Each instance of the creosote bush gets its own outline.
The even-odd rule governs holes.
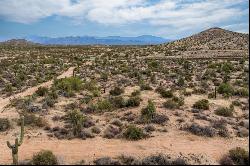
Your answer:
[[[233,95],[234,91],[233,87],[228,83],[223,83],[219,85],[218,90],[217,90],[219,94],[227,95],[228,96]]]
[[[215,110],[215,112],[216,115],[227,117],[232,117],[233,115],[233,110],[234,109],[225,107],[221,107]]]
[[[235,164],[240,165],[245,165],[249,164],[249,152],[248,152],[244,149],[240,147],[236,147],[236,148],[229,150],[229,156],[233,161]]]
[[[136,96],[135,97],[131,97],[127,100],[126,105],[126,107],[135,107],[139,106],[141,101],[140,97]]]
[[[157,87],[156,90],[156,92],[160,93],[163,98],[172,98],[173,97],[173,93],[172,90],[166,90],[162,87]]]
[[[43,150],[33,156],[32,161],[32,165],[58,165],[58,162],[56,157],[51,151],[47,150]]]
[[[2,132],[7,131],[10,127],[10,121],[6,118],[0,118],[0,132]]]
[[[114,89],[110,90],[110,95],[117,96],[122,94],[123,92],[124,94],[124,90],[123,89],[119,87],[115,87]]]
[[[83,89],[83,83],[80,78],[76,77],[72,77],[68,78],[65,78],[57,80],[54,81],[54,85],[53,85],[55,88],[64,92],[66,96],[73,96],[71,95],[75,92],[81,91],[79,90]]]
[[[39,96],[43,96],[47,94],[48,92],[48,88],[44,87],[39,87],[36,92],[37,95]]]
[[[85,118],[81,112],[77,110],[73,110],[69,112],[68,112],[66,116],[67,120],[69,121],[73,128],[73,133],[75,136],[79,136],[81,132],[83,127],[83,123]]]
[[[194,102],[193,108],[197,109],[208,110],[209,108],[209,101],[205,99],[201,99],[203,100],[200,100],[195,103]]]
[[[144,135],[143,130],[133,125],[130,125],[130,127],[129,125],[124,133],[124,137],[129,140],[135,140],[133,141],[137,140],[142,139],[145,137],[145,133]]]
[[[142,109],[141,111],[141,115],[144,121],[151,121],[155,115],[156,111],[156,109],[154,103],[150,100],[149,99],[147,107]]]
[[[27,125],[37,127],[44,127],[48,125],[48,123],[44,118],[39,116],[39,117],[33,114],[31,114],[25,113],[24,116],[24,125]],[[19,126],[21,123],[19,120],[18,122]]]

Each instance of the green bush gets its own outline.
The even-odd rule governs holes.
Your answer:
[[[113,110],[113,106],[111,102],[109,100],[105,99],[103,100],[101,100],[96,103],[95,106],[98,111],[112,111]]]
[[[242,105],[240,101],[236,100],[235,99],[232,103],[232,105],[237,106],[241,106]]]
[[[246,88],[240,88],[234,91],[234,95],[242,97],[248,97],[249,95],[249,90]]]
[[[110,99],[111,103],[117,108],[122,108],[126,107],[126,102],[122,96],[117,96],[119,97],[114,97]]]
[[[141,92],[140,90],[136,90],[132,92],[131,95],[132,96],[139,96]]]
[[[123,92],[124,94],[124,90],[123,89],[119,87],[115,87],[114,89],[110,90],[110,95],[117,96],[122,94]]]
[[[141,111],[141,115],[143,119],[147,121],[151,121],[155,114],[156,110],[154,103],[150,100],[149,99],[147,107],[142,109]]]
[[[67,93],[70,94],[74,92],[76,92],[80,91],[83,87],[83,83],[80,78],[76,77],[72,77],[68,78],[65,78],[57,80],[54,81],[54,85],[53,85],[56,89],[61,90],[62,90]]]
[[[36,92],[37,95],[39,96],[43,96],[47,94],[48,92],[48,88],[44,87],[39,87]]]
[[[131,97],[127,100],[126,105],[126,107],[135,107],[139,106],[141,101],[140,97],[136,96],[135,97]]]
[[[156,90],[156,92],[160,93],[163,98],[169,98],[173,97],[173,92],[171,90],[167,91],[163,88],[162,87],[158,87]]]
[[[140,90],[143,90],[141,91],[146,90],[152,90],[152,87],[148,84],[142,83],[140,86]]]
[[[44,127],[48,125],[48,123],[45,119],[41,117],[37,117],[36,115],[32,114],[24,114],[24,125],[27,125],[37,127]],[[21,123],[20,119],[18,122],[19,126]]]
[[[249,163],[249,153],[244,149],[240,147],[236,147],[236,148],[229,150],[229,156],[233,161],[235,164],[240,165],[248,165]]]
[[[178,103],[172,100],[167,100],[167,101],[163,103],[163,106],[168,109],[178,109],[179,107]]]
[[[128,126],[128,127],[124,133],[124,137],[129,140],[138,140],[144,138],[145,136],[142,130],[142,129],[139,128],[133,125],[132,125]]]
[[[51,151],[45,150],[43,150],[33,156],[32,161],[32,165],[58,165],[58,162],[56,157]]]
[[[220,84],[217,91],[218,91],[218,93],[230,96],[231,95],[234,93],[234,89],[233,88],[230,84],[226,83],[221,83],[223,84]]]
[[[69,121],[73,128],[73,133],[76,137],[77,136],[81,133],[83,125],[83,122],[85,118],[81,112],[77,110],[73,110],[69,112],[66,115],[67,120]]]
[[[10,127],[10,121],[6,118],[0,118],[0,132],[2,132],[7,131]]]
[[[232,117],[233,115],[233,109],[224,107],[222,107],[215,110],[215,112],[216,115],[227,117]]]
[[[185,85],[185,81],[183,77],[180,77],[177,81],[177,85],[181,87]]]
[[[179,107],[184,105],[184,99],[185,98],[181,97],[174,96],[172,99],[173,101],[177,103]]]
[[[197,101],[193,106],[193,108],[205,110],[208,110],[209,108],[209,101],[205,99],[204,99]]]
[[[184,98],[180,97],[175,97],[177,96],[173,97],[174,98],[170,99],[163,103],[163,106],[168,109],[177,109],[184,105]]]

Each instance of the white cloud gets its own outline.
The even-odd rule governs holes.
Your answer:
[[[249,15],[249,11],[240,9],[238,5],[245,2],[245,0],[184,0],[162,0],[152,3],[152,0],[74,0],[74,2],[71,0],[0,0],[0,18],[21,23],[31,23],[53,15],[72,18],[73,22],[83,22],[86,20],[107,25],[120,25],[140,22],[144,22],[152,26],[156,26],[162,28],[167,27],[171,27],[180,32],[191,29],[198,26],[201,27],[206,27],[213,26],[219,23],[226,23],[230,21],[239,19],[242,15]]]

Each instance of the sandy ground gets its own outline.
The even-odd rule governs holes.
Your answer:
[[[220,158],[223,155],[230,149],[239,146],[248,148],[248,138],[241,139],[239,138],[230,139],[218,138],[207,138],[195,136],[181,131],[172,131],[167,133],[161,133],[154,137],[145,140],[135,141],[136,142],[116,139],[112,139],[110,140],[97,137],[93,139],[81,140],[77,139],[71,140],[61,140],[51,139],[40,137],[27,139],[25,137],[24,142],[19,151],[19,156],[20,160],[30,159],[34,153],[38,152],[43,149],[52,150],[57,156],[60,159],[66,164],[76,163],[77,161],[84,160],[88,162],[94,160],[95,158],[107,156],[112,157],[116,157],[123,154],[126,155],[131,155],[139,157],[144,157],[151,154],[163,153],[168,154],[174,155],[178,155],[180,152],[185,155],[192,153],[193,154],[201,154],[205,155],[210,159],[216,163]],[[6,145],[5,140],[9,139],[1,137],[0,146],[0,164],[4,164],[11,163],[11,152]]]

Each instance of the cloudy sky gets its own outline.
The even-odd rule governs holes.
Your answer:
[[[152,35],[164,37],[170,39],[175,39],[188,36],[192,34],[206,29],[212,27],[219,27],[239,32],[248,33],[249,25],[249,0],[0,0],[0,38],[6,38],[19,37],[33,35],[37,35],[53,37],[66,36],[82,36],[86,35],[93,36],[111,36],[115,35],[124,36]]]

